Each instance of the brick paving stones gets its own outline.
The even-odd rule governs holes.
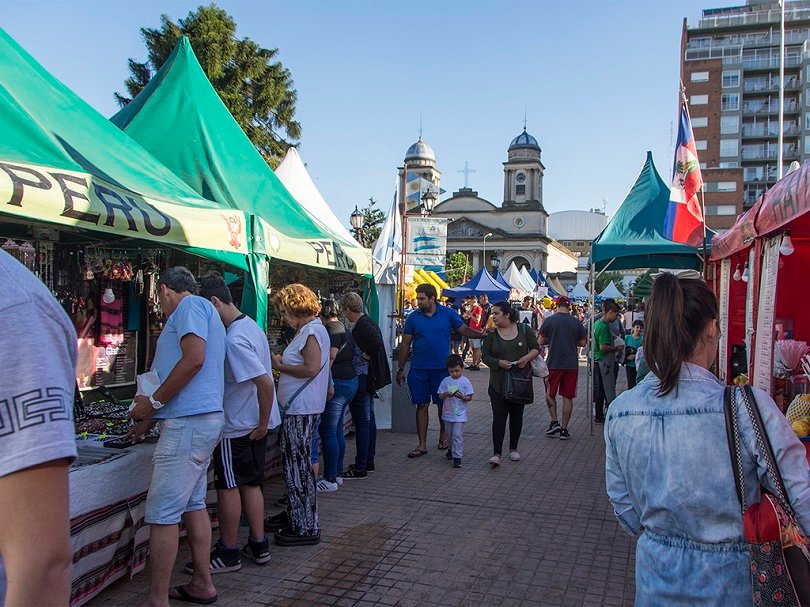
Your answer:
[[[428,455],[412,460],[404,456],[416,444],[413,435],[379,432],[376,471],[364,480],[347,481],[339,491],[319,497],[323,541],[317,546],[294,548],[271,547],[273,558],[264,568],[244,560],[241,571],[215,576],[220,605],[317,606],[360,607],[378,605],[395,607],[440,606],[632,606],[634,594],[634,540],[621,532],[605,495],[603,426],[595,426],[591,437],[585,395],[585,368],[580,369],[579,396],[570,428],[572,441],[553,440],[544,435],[549,419],[545,404],[527,406],[520,448],[522,462],[510,462],[506,456],[500,468],[491,469],[486,463],[491,454],[491,410],[486,398],[487,370],[467,372],[478,393],[470,406],[470,419],[465,430],[464,468],[455,470],[436,447],[438,425],[432,408]],[[87,605],[139,605],[148,586],[148,570],[131,580],[118,581]],[[188,578],[181,566],[189,557],[188,545],[182,541],[173,582],[182,583]],[[270,505],[283,491],[277,478],[266,486],[268,513],[279,511]],[[347,442],[346,464],[352,462],[354,446],[351,437]]]

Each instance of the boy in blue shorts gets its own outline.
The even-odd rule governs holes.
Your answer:
[[[467,418],[467,403],[472,400],[474,389],[469,379],[463,376],[463,360],[460,355],[452,354],[447,358],[447,367],[449,375],[442,380],[439,387],[439,397],[443,400],[442,415],[450,445],[446,455],[448,459],[453,459],[453,468],[461,468],[463,452],[463,431]]]

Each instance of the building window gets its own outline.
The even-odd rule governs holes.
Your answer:
[[[696,150],[700,151],[708,149],[707,148],[707,141],[705,140],[695,140],[695,146]]]
[[[722,181],[717,183],[717,192],[737,192],[737,183],[733,181]]]
[[[737,134],[739,131],[739,116],[721,116],[720,123],[720,134]]]
[[[739,93],[726,93],[721,95],[721,110],[726,111],[734,111],[739,110],[739,103],[740,97]]]
[[[810,154],[810,135],[805,135],[804,138],[804,154]]]
[[[723,157],[733,156],[737,156],[739,152],[739,139],[721,139],[720,144],[720,156]]]
[[[806,113],[805,116],[805,128],[806,130],[810,130],[810,113]]]
[[[691,75],[691,82],[709,82],[709,71],[700,71],[698,72],[693,72]]]
[[[729,161],[723,162],[721,161],[718,168],[723,169],[734,169],[739,167],[739,163],[736,161]]]
[[[708,95],[705,94],[701,95],[695,95],[691,96],[689,102],[690,106],[704,105],[708,105]]]
[[[705,205],[705,212],[706,216],[732,216],[737,215],[737,209],[736,205]]]
[[[722,88],[732,88],[739,87],[740,83],[740,70],[730,70],[722,72]]]
[[[698,164],[701,170],[704,170],[708,168],[706,162],[702,162]]]
[[[576,246],[579,247],[584,247],[585,245],[584,241],[576,241]]]
[[[756,167],[744,167],[744,181],[748,182],[753,181],[761,181],[764,176],[764,167],[760,166]]]
[[[708,126],[708,117],[702,116],[697,117],[692,117],[691,121],[693,128],[703,128]]]
[[[526,188],[525,184],[520,184],[516,185],[516,195],[521,196],[525,195],[525,188]]]

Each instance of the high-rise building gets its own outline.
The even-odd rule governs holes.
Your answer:
[[[683,19],[681,78],[686,90],[695,140],[705,185],[706,222],[710,228],[723,229],[731,226],[739,213],[750,207],[778,178],[780,35],[781,11],[778,1],[747,0],[745,6],[705,9],[697,22]],[[783,176],[792,161],[810,158],[810,0],[793,0],[785,3],[785,50],[784,75]]]

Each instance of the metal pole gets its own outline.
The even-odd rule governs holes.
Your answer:
[[[784,88],[785,46],[785,0],[779,0],[781,12],[780,27],[780,58],[779,81],[779,118],[777,175],[777,179],[781,179],[783,175],[783,156],[784,134]]]
[[[401,219],[402,245],[400,271],[399,276],[399,305],[398,314],[402,314],[404,310],[405,292],[406,257],[407,239],[406,197],[407,171],[407,163],[405,163],[400,186],[401,196]]]
[[[595,288],[594,265],[591,260],[589,270],[589,313],[586,347],[587,374],[587,387],[586,402],[588,403],[589,431],[592,437],[594,433],[593,422],[594,415],[592,410],[594,406],[593,393],[593,377],[595,361],[593,359],[594,348],[593,347],[593,334],[595,307]]]
[[[482,268],[486,271],[486,239],[490,236],[492,236],[492,233],[487,233],[483,238]]]

